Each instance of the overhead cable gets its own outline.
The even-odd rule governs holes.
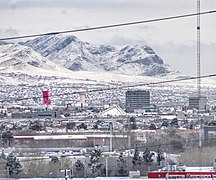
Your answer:
[[[172,16],[159,18],[153,19],[145,20],[130,22],[115,24],[99,26],[83,28],[79,29],[70,30],[58,31],[45,33],[41,33],[28,35],[15,36],[11,37],[6,37],[0,38],[0,41],[9,40],[20,39],[36,37],[48,35],[52,35],[69,33],[73,33],[86,31],[90,31],[95,30],[112,28],[119,27],[135,25],[147,23],[157,22],[160,21],[164,21],[168,20],[184,18],[188,17],[197,16],[198,14],[196,13],[189,13],[191,14],[187,14]],[[206,11],[199,13],[200,14],[198,15],[203,15],[216,13],[216,10],[209,10],[211,11]]]
[[[151,85],[154,85],[168,83],[179,82],[189,80],[193,80],[199,78],[205,78],[216,77],[216,74],[208,74],[210,75],[205,75],[198,77],[189,77],[178,79],[176,79],[161,81],[147,83],[143,83],[132,85],[127,85],[115,87],[105,88],[94,89],[90,90],[86,90],[86,93],[90,93],[106,91],[120,89],[130,88],[135,87]],[[40,99],[43,97],[39,96],[38,97],[34,97],[20,98],[15,98],[0,100],[0,103],[7,102],[14,102],[26,100],[33,99]],[[52,95],[52,97],[57,97],[67,95],[79,94],[81,92],[77,91],[75,92],[71,92],[63,93],[55,95]]]

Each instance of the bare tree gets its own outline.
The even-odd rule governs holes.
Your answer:
[[[13,139],[13,133],[12,132],[8,130],[8,131],[3,132],[1,137],[2,139],[3,145],[7,145],[8,143],[9,148]]]
[[[22,166],[18,159],[16,157],[13,153],[11,153],[7,156],[6,161],[6,168],[10,177],[12,177],[16,176],[22,172]]]
[[[213,147],[204,147],[200,148],[193,148],[184,152],[178,159],[178,162],[182,164],[186,164],[188,166],[212,166],[215,158],[216,158],[215,153],[215,148]]]

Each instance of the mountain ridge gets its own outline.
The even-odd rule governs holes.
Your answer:
[[[83,42],[73,35],[69,36],[59,34],[57,35],[42,36],[35,39],[22,43],[23,45],[31,47],[45,57],[56,63],[61,66],[73,71],[82,71],[105,72],[109,72],[119,74],[133,75],[150,76],[165,76],[168,74],[174,74],[179,72],[173,69],[169,65],[165,64],[161,58],[156,54],[152,48],[146,45],[129,45],[121,47],[114,46],[110,45],[93,45],[87,42]]]
[[[178,79],[185,78],[185,76],[178,74],[168,74],[165,76],[159,76],[155,77],[147,76],[138,76],[135,72],[133,75],[117,74],[113,74],[113,72],[107,71],[103,72],[85,71],[72,71],[61,66],[51,61],[46,57],[42,56],[40,53],[36,52],[31,48],[27,46],[23,46],[19,44],[13,44],[9,44],[1,45],[0,52],[0,73],[1,75],[0,80],[1,84],[15,85],[16,84],[29,84],[50,83],[71,83],[78,82],[82,84],[84,83],[88,84],[89,83],[120,83],[141,83],[145,82],[148,83],[162,81],[165,79]],[[107,54],[106,46],[100,47],[105,51],[98,51],[98,49],[94,49],[94,53],[100,53]],[[110,46],[108,51],[112,53],[114,49]],[[210,84],[215,84],[215,82],[209,80]],[[98,61],[101,63],[106,63],[106,60],[102,61]],[[160,65],[162,61],[157,63]],[[192,83],[196,83],[194,79]],[[126,49],[129,50],[129,45]],[[153,59],[148,61],[155,61]],[[185,82],[181,83],[185,85]]]
[[[6,45],[1,45],[0,52],[0,69],[3,70],[14,71],[12,70],[21,71],[31,71],[32,73],[35,71],[39,71],[43,72],[48,71],[56,71],[64,69],[65,68],[60,67],[45,57],[44,57],[39,53],[35,51],[31,48],[27,46],[23,46],[18,44],[4,44]]]

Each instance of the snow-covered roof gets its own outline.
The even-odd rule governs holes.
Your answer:
[[[120,106],[116,105],[112,105],[112,106],[104,111],[99,113],[99,116],[105,117],[110,116],[121,116],[126,115],[126,113]]]

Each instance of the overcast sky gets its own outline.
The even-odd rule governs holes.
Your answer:
[[[86,27],[97,26],[136,21],[172,16],[190,13],[196,13],[197,0],[0,0],[0,38],[18,35],[26,35],[38,33],[43,33],[55,31],[71,30]],[[169,64],[174,68],[184,74],[191,75],[196,75],[196,17],[178,19],[166,21],[150,23],[139,25],[100,30],[85,32],[73,33],[81,40],[96,44],[128,45],[129,44],[145,44],[151,46],[159,56],[163,59],[165,63]],[[202,75],[216,73],[216,13],[207,15],[201,17],[201,66]],[[216,0],[201,0],[201,11],[216,10]],[[22,41],[28,40],[24,38]]]

